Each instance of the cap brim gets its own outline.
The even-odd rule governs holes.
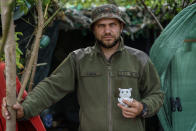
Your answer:
[[[106,16],[99,17],[94,19],[90,25],[91,30],[93,26],[97,21],[98,21],[105,18],[113,18],[117,19],[123,23],[124,25],[125,23],[125,21],[123,19],[116,15],[111,16],[105,15]]]

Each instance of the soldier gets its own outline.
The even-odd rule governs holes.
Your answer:
[[[160,88],[160,81],[156,71],[149,57],[143,52],[124,45],[121,33],[125,24],[124,20],[122,19],[120,10],[115,5],[102,5],[94,9],[92,13],[92,22],[90,27],[94,34],[96,41],[93,47],[89,47],[71,52],[68,56],[51,75],[50,77],[46,78],[37,85],[22,104],[17,104],[13,106],[17,113],[17,118],[23,118],[27,119],[38,114],[46,108],[55,103],[69,93],[77,89],[77,95],[80,108],[79,116],[80,120],[80,124],[79,131],[144,131],[145,129],[144,118],[151,116],[158,112],[163,103],[163,94]],[[131,93],[132,101],[124,100],[122,101],[128,106],[124,106],[118,102],[119,88],[123,89],[127,89],[131,88]],[[6,105],[4,101],[3,112],[6,118],[10,119],[9,113],[6,109]]]

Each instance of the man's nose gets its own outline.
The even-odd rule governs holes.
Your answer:
[[[109,26],[105,26],[105,33],[108,33],[106,34],[111,33],[111,28]]]

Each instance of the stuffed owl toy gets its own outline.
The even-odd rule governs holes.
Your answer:
[[[118,99],[119,103],[126,107],[127,107],[129,106],[122,101],[124,100],[133,101],[133,98],[129,98],[131,97],[131,94],[132,88],[124,89],[119,88],[120,93],[119,94],[120,99],[119,97]]]

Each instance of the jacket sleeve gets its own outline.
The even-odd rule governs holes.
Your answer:
[[[50,77],[46,78],[40,82],[26,98],[22,105],[23,106],[25,115],[24,118],[27,119],[33,116],[35,116],[37,115],[46,108],[55,103],[65,96],[67,94],[70,92],[73,92],[75,88],[75,78],[76,80],[75,64],[72,55],[70,54],[57,68],[51,75]]]
[[[154,115],[154,114],[158,112],[163,103],[164,95],[164,93],[160,90],[161,86],[160,80],[157,71],[156,72],[155,68],[150,59],[148,59],[144,67],[141,79],[140,86],[141,98],[141,102],[145,103],[147,106],[147,115],[144,117],[149,117]]]

